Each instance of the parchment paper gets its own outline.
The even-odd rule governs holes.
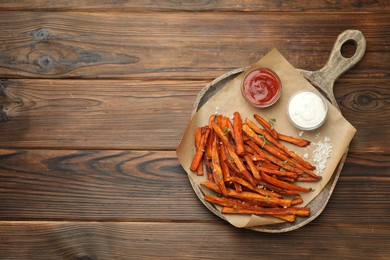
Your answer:
[[[200,186],[201,182],[207,179],[206,174],[203,176],[198,176],[189,170],[192,159],[195,153],[194,138],[195,129],[208,123],[210,115],[217,113],[231,117],[235,111],[240,112],[244,122],[246,117],[257,123],[253,116],[254,112],[265,118],[273,118],[277,120],[273,127],[279,132],[291,136],[304,138],[314,143],[325,140],[323,138],[329,138],[333,149],[331,154],[327,161],[325,170],[321,174],[322,180],[318,182],[302,183],[297,184],[306,187],[312,187],[315,191],[301,194],[304,201],[300,206],[305,206],[319,194],[331,177],[354,135],[356,130],[329,101],[328,103],[329,111],[327,120],[319,129],[303,132],[292,125],[289,121],[287,115],[287,103],[290,97],[299,90],[311,90],[319,93],[304,77],[300,75],[292,65],[275,49],[274,49],[234,79],[226,84],[222,89],[206,102],[192,118],[184,133],[180,144],[177,149],[177,155],[179,161],[191,179],[201,188],[204,193],[213,193]],[[244,98],[241,93],[240,86],[242,78],[246,71],[255,67],[262,67],[269,68],[276,72],[280,78],[282,85],[282,93],[278,102],[269,108],[257,108],[249,104]],[[270,217],[229,214],[223,216],[233,225],[237,227],[249,227],[284,222],[281,220]],[[308,156],[307,160],[313,164],[313,151],[316,147],[313,145],[303,148],[298,147],[284,143],[289,148],[301,156]]]

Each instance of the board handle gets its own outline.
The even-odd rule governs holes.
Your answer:
[[[320,88],[327,96],[330,101],[335,105],[337,105],[333,92],[334,82],[342,75],[348,70],[361,60],[364,55],[366,48],[366,41],[364,36],[362,32],[358,30],[346,30],[339,35],[335,43],[331,52],[328,60],[324,67],[319,70],[315,71],[310,71],[300,70],[301,74],[302,74],[312,83],[316,86]],[[342,55],[341,50],[342,46],[346,43],[352,43],[356,46],[355,52],[352,56],[347,58]]]

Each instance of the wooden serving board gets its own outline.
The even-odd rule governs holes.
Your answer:
[[[335,43],[328,60],[324,67],[316,71],[297,70],[317,88],[338,110],[340,110],[333,93],[334,82],[344,73],[360,61],[364,55],[366,47],[366,41],[364,36],[359,30],[346,30],[339,35]],[[250,229],[257,231],[273,233],[278,233],[291,231],[301,227],[312,221],[320,215],[326,206],[334,189],[344,164],[348,151],[348,149],[342,157],[337,167],[330,180],[319,194],[307,206],[311,208],[312,215],[307,218],[299,218],[293,223],[283,223],[270,225],[250,227]],[[238,68],[223,75],[217,78],[202,89],[198,95],[194,104],[192,115],[196,113],[210,98],[241,73],[247,68]],[[225,219],[223,215],[214,207],[204,201],[203,197],[204,195],[198,186],[189,178],[192,186],[198,197],[208,209],[221,218]],[[352,42],[356,47],[355,53],[352,57],[348,58],[343,57],[341,53],[341,47],[348,42]]]

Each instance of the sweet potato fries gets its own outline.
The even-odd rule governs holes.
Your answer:
[[[310,145],[309,141],[284,135],[280,133],[266,120],[257,114],[253,115],[258,124],[248,119],[242,120],[240,113],[235,111],[232,123],[228,117],[221,115],[214,115],[210,117],[208,124],[196,129],[194,141],[196,149],[191,165],[190,170],[200,175],[207,174],[207,180],[200,184],[215,193],[215,195],[205,195],[204,200],[222,206],[221,213],[226,214],[251,214],[272,216],[290,222],[295,221],[296,216],[305,217],[310,216],[310,208],[296,206],[303,202],[300,193],[310,192],[312,188],[307,188],[297,185],[296,181],[317,181],[322,179],[313,172],[315,167],[295,153],[287,149],[282,142],[288,142],[299,147]]]

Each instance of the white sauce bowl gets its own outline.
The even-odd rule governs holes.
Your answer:
[[[301,91],[294,94],[290,99],[288,103],[287,109],[287,113],[290,120],[293,125],[299,129],[304,130],[313,130],[318,128],[326,121],[328,113],[328,106],[325,98],[318,94],[312,91]]]

